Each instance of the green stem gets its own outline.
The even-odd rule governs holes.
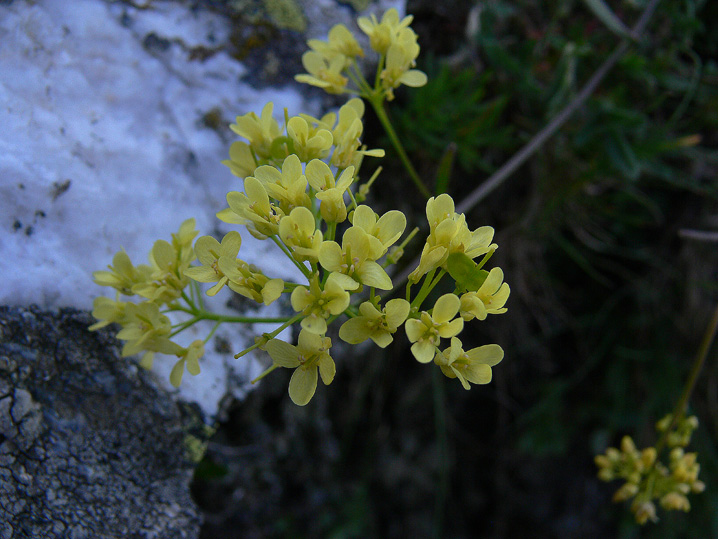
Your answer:
[[[264,339],[260,339],[253,345],[239,353],[234,355],[235,359],[237,359],[245,355],[251,351],[261,346],[269,340],[275,338],[280,332],[294,323],[302,319],[305,316],[301,313],[289,319],[284,319],[284,323],[280,326],[270,333],[263,334]]]
[[[274,242],[292,262],[309,281],[312,275],[308,269],[303,264],[299,262],[294,258],[289,250],[277,236],[271,236],[271,238]]]
[[[205,345],[212,337],[216,331],[220,326],[222,323],[221,321],[217,321],[210,332],[204,340]]]
[[[355,83],[359,89],[363,97],[366,97],[372,94],[373,92],[372,88],[366,80],[361,69],[358,65],[355,59],[354,59],[351,64],[349,69],[347,69],[347,73],[349,76]]]
[[[280,366],[278,364],[274,364],[268,368],[264,371],[257,377],[249,383],[254,384],[272,372]]]
[[[369,101],[399,156],[410,177],[423,197],[427,199],[431,197],[431,193],[423,183],[408,157],[399,139],[383,106],[383,98],[373,94],[369,97]]]
[[[193,315],[193,319],[192,323],[202,320],[212,320],[224,323],[244,323],[248,324],[257,323],[276,323],[288,321],[289,317],[258,317],[230,316],[222,315],[199,309],[195,309],[193,310],[180,307],[176,307],[171,310],[174,311],[178,311]]]
[[[197,310],[197,308],[194,302],[191,298],[188,297],[184,291],[181,291],[181,296],[185,301],[188,305],[191,310],[193,311]]]
[[[194,317],[193,318],[178,325],[176,329],[172,332],[171,331],[170,335],[167,337],[170,338],[183,331],[189,327],[193,325],[200,320],[200,318]]]
[[[708,325],[691,368],[688,378],[681,395],[673,410],[671,423],[668,427],[662,434],[656,446],[656,451],[660,453],[667,441],[669,435],[685,413],[689,400],[714,339],[718,330],[718,305]]]
[[[430,293],[447,273],[446,270],[441,269],[434,279],[435,270],[430,271],[427,275],[419,293],[412,303],[412,307],[415,306],[419,309],[423,302]]]
[[[329,222],[331,223],[327,223],[327,227],[325,241],[334,241],[336,233],[336,229],[337,223],[335,222]]]
[[[437,539],[443,537],[443,522],[444,510],[448,488],[449,473],[447,443],[447,435],[445,411],[445,392],[440,375],[440,371],[436,368],[432,368],[432,383],[435,425],[438,446],[439,468],[439,482],[438,489],[436,493],[433,526],[433,537]]]

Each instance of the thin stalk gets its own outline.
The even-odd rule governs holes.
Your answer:
[[[271,236],[271,238],[274,242],[292,262],[301,272],[308,280],[311,279],[311,274],[309,270],[302,264],[295,259],[292,255],[288,248],[275,236]]]
[[[276,323],[285,322],[290,319],[287,317],[258,317],[230,316],[222,315],[199,309],[190,310],[192,309],[177,307],[171,310],[174,311],[178,311],[193,315],[194,318],[193,323],[201,320],[212,320],[224,323],[243,323],[247,324],[258,323]]]
[[[538,133],[520,150],[509,159],[502,167],[458,204],[455,210],[459,213],[464,213],[473,207],[503,182],[514,172],[550,138],[568,119],[576,110],[580,108],[589,96],[593,94],[602,80],[627,51],[632,42],[630,38],[624,38],[612,53],[596,71],[580,91],[567,106],[563,109]],[[643,32],[659,1],[660,0],[650,0],[638,21],[630,33],[633,39],[638,40]]]
[[[691,368],[690,372],[682,393],[673,410],[671,423],[661,436],[655,447],[658,453],[662,450],[670,433],[685,413],[689,400],[716,335],[718,328],[718,305],[708,325]]]
[[[391,141],[411,179],[423,197],[427,199],[431,197],[431,193],[423,183],[408,157],[386,113],[383,106],[383,100],[373,95],[368,99],[377,115],[383,127]]]
[[[305,316],[301,313],[289,319],[284,319],[284,323],[270,333],[266,333],[263,335],[264,339],[260,339],[253,345],[239,353],[234,355],[235,359],[237,359],[245,355],[251,351],[261,346],[269,340],[275,338],[280,332],[288,327],[294,323],[302,319]]]
[[[411,308],[420,308],[424,300],[428,295],[430,291],[430,286],[435,274],[436,269],[432,269],[428,274],[424,276],[424,280],[418,294],[411,303]]]
[[[168,338],[170,338],[183,331],[194,324],[200,320],[200,319],[195,317],[178,325],[176,329],[169,334]]]
[[[204,340],[205,344],[209,342],[209,341],[220,326],[222,323],[221,321],[217,321],[210,332]]]
[[[278,364],[274,364],[268,368],[264,371],[257,377],[249,383],[254,384],[278,368],[279,366]]]
[[[433,526],[433,537],[438,539],[442,537],[444,514],[449,481],[448,450],[445,402],[445,393],[444,386],[441,379],[439,369],[432,367],[432,384],[435,426],[438,446],[439,470],[439,482],[438,489],[436,493]]]

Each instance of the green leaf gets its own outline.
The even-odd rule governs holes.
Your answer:
[[[458,287],[470,291],[475,291],[479,289],[486,279],[488,272],[479,268],[468,256],[462,253],[451,253],[447,260],[447,269],[452,278],[456,281]]]

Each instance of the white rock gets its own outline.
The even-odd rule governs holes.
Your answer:
[[[230,230],[214,216],[224,206],[227,191],[241,189],[241,181],[219,162],[227,157],[229,139],[202,124],[203,115],[215,108],[228,120],[250,111],[260,112],[266,101],[275,101],[275,112],[320,114],[316,104],[309,103],[293,88],[270,88],[259,91],[240,81],[244,68],[222,51],[203,61],[190,61],[188,48],[199,45],[211,47],[226,39],[229,31],[227,19],[207,11],[191,10],[177,2],[152,1],[151,9],[141,10],[102,0],[45,0],[41,2],[14,2],[0,8],[0,221],[2,228],[0,244],[0,305],[38,305],[47,309],[69,306],[90,310],[94,296],[112,293],[92,283],[91,272],[107,267],[116,251],[123,247],[136,264],[143,263],[155,239],[168,239],[184,220],[194,216],[202,235]],[[216,413],[219,400],[228,392],[238,394],[245,389],[236,380],[248,380],[262,370],[251,356],[236,360],[229,354],[216,353],[210,343],[199,377],[185,376],[179,394],[184,398],[198,403],[209,417]],[[244,234],[240,257],[265,269],[269,276],[289,278],[297,272],[273,246]],[[260,328],[222,327],[219,332],[235,353],[250,345],[254,334],[272,330],[277,324]],[[161,380],[167,380],[173,359],[160,356],[154,361]],[[187,342],[207,335],[207,323],[186,335]],[[273,306],[260,314],[277,317],[278,309]]]

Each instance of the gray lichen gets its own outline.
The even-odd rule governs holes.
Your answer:
[[[117,343],[108,332],[89,333],[86,328],[93,321],[87,313],[66,309],[54,314],[34,309],[0,307],[0,539],[21,538],[180,538],[199,537],[200,515],[188,493],[193,467],[186,454],[185,440],[200,431],[197,413],[176,403],[155,385],[150,376],[119,356]]]

